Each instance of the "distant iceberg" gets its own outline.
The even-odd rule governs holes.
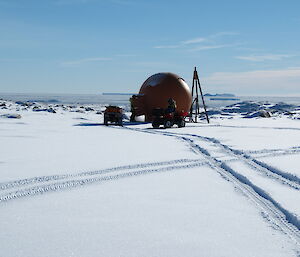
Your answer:
[[[212,94],[206,93],[208,94],[204,94],[204,96],[209,97],[226,97],[224,98],[231,97],[237,97],[233,94],[226,93],[220,94]]]

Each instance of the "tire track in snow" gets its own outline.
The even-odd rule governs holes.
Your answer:
[[[43,176],[28,178],[0,183],[0,191],[18,187],[22,187],[28,185],[35,184],[39,184],[54,181],[67,179],[79,177],[83,177],[96,175],[119,171],[122,170],[140,169],[143,168],[160,166],[169,165],[174,165],[196,161],[198,160],[192,159],[176,159],[178,160],[173,160],[160,162],[156,162],[144,163],[128,165],[119,166],[100,170],[83,172],[72,174],[53,175],[47,176]]]
[[[298,151],[288,151],[284,152],[280,152],[274,153],[273,154],[271,153],[262,155],[254,154],[257,155],[256,158],[259,159],[271,157],[283,156],[290,155],[288,156],[300,154],[300,151],[296,152]]]
[[[265,127],[261,126],[263,127],[255,126],[242,126],[226,125],[205,125],[205,127],[219,127],[223,128],[221,127],[232,128],[240,128],[244,129],[242,128],[248,129],[246,128],[262,129],[279,130],[289,130],[300,131],[300,128],[294,127]],[[191,127],[195,127],[199,128],[201,126],[188,126]]]
[[[278,154],[285,153],[299,153],[300,151],[300,147],[289,147],[291,148],[281,149],[270,149],[254,150],[244,151],[244,153],[249,154],[273,154],[273,153],[275,154],[280,153]]]
[[[295,242],[300,246],[300,221],[295,215],[284,208],[276,201],[266,192],[261,188],[252,183],[248,178],[242,175],[237,171],[229,167],[225,162],[221,161],[214,157],[209,154],[208,150],[195,143],[195,141],[189,137],[193,135],[185,134],[180,134],[165,132],[159,132],[158,130],[152,131],[147,131],[142,129],[124,128],[128,129],[146,133],[162,135],[173,137],[186,143],[201,155],[207,161],[209,165],[212,169],[217,171],[223,178],[230,182],[245,195],[254,202],[256,206],[260,209],[264,217],[273,225],[291,238]]]
[[[264,158],[285,156],[298,155],[300,154],[300,151],[290,151],[286,150],[288,151],[282,151],[265,153],[265,154],[253,153],[252,152],[251,157],[254,158],[253,155],[254,155],[256,159],[262,159]],[[249,154],[248,152],[244,151],[242,152],[245,154]]]
[[[166,132],[166,134],[177,135],[181,135],[188,136],[202,140],[212,143],[219,148],[225,153],[233,157],[243,161],[254,170],[258,172],[262,173],[268,177],[276,180],[285,185],[297,190],[300,190],[300,178],[293,174],[286,172],[282,171],[263,162],[256,159],[242,151],[230,148],[228,145],[222,144],[218,139],[192,134],[185,134]]]
[[[286,172],[280,170],[265,163],[254,158],[247,154],[242,151],[233,149],[217,140],[213,138],[199,136],[197,135],[191,135],[193,136],[212,143],[218,146],[229,154],[238,158],[243,161],[256,171],[264,174],[269,177],[274,179],[288,186],[297,190],[300,190],[300,178],[293,174]]]
[[[149,169],[140,169],[135,171],[127,172],[122,172],[117,174],[113,174],[105,176],[102,175],[98,176],[89,177],[82,179],[73,179],[65,181],[55,183],[45,184],[27,188],[14,191],[6,192],[0,195],[0,203],[25,197],[30,197],[35,195],[48,193],[51,192],[55,192],[69,189],[90,184],[108,181],[112,181],[121,179],[126,178],[139,176],[148,174],[165,172],[169,171],[173,171],[185,169],[189,169],[202,166],[207,165],[207,161],[196,161],[194,160],[189,163],[178,165],[173,164],[161,167]]]
[[[276,149],[270,150],[252,151],[244,151],[245,154],[249,154],[257,156],[255,157],[260,159],[263,158],[279,156],[294,155],[300,154],[300,150],[299,147],[291,147],[293,148],[285,149]]]

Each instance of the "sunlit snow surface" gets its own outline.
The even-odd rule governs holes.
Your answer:
[[[296,109],[292,117],[283,112],[274,114],[272,118],[245,118],[238,112],[230,112],[230,116],[216,114],[210,123],[188,123],[186,128],[152,129],[150,124],[131,124],[125,121],[125,127],[103,126],[102,106],[39,106],[34,110],[35,105],[25,106],[7,101],[0,109],[0,256],[50,256],[112,256],[146,256],[181,256],[300,256],[300,192],[300,143],[300,123]]]

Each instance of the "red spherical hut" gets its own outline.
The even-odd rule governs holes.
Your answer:
[[[187,84],[184,79],[177,75],[172,73],[158,73],[149,77],[142,85],[140,89],[138,97],[134,100],[133,104],[136,110],[136,115],[145,115],[145,121],[152,121],[152,113],[153,109],[158,108],[167,108],[168,104],[168,99],[171,98],[175,100],[177,106],[176,110],[179,111],[189,112],[191,105],[192,101],[192,97],[189,86]]]

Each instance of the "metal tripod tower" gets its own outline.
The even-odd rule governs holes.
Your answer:
[[[192,103],[190,111],[190,115],[192,122],[198,123],[197,122],[197,117],[198,117],[200,113],[199,96],[199,92],[200,92],[204,110],[206,117],[207,122],[209,123],[209,120],[203,95],[202,91],[201,86],[196,68],[195,66],[193,77],[192,92]],[[195,115],[195,119],[193,121],[193,114]]]

